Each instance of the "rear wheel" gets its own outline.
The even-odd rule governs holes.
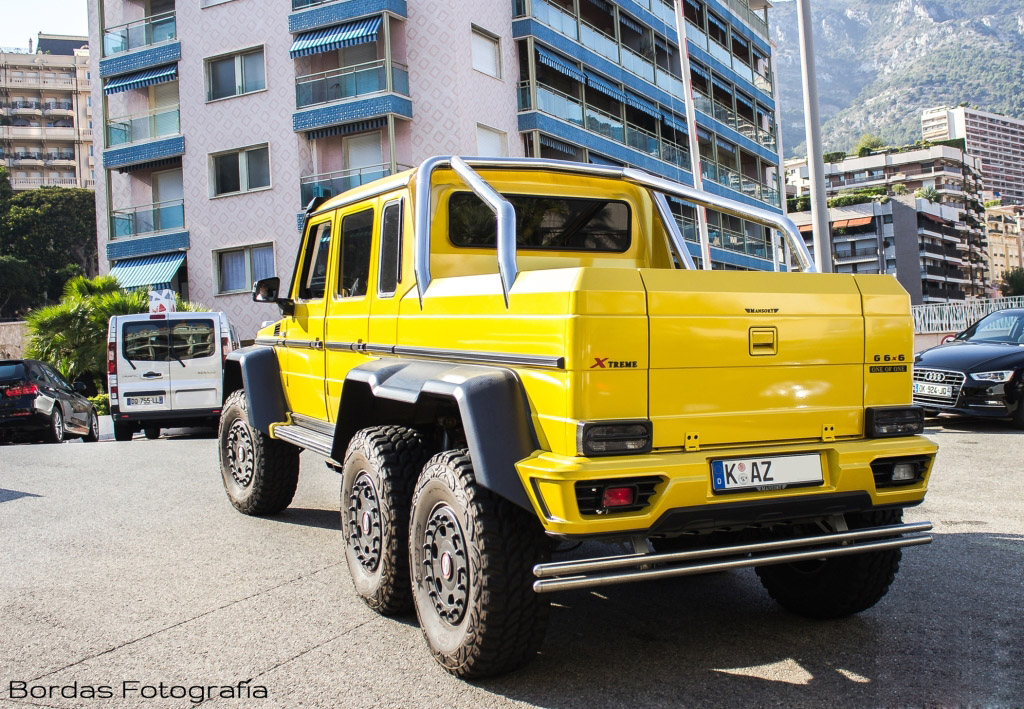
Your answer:
[[[55,403],[50,420],[50,424],[45,436],[46,443],[63,443],[65,439],[64,422],[63,416],[59,404]]]
[[[158,427],[144,427],[144,433],[145,437],[150,440],[158,439],[161,434],[161,429]]]
[[[839,618],[864,611],[876,604],[887,592],[898,570],[901,557],[901,549],[892,549],[841,557],[759,567],[755,568],[759,579],[772,598],[789,611],[807,617],[819,619]],[[902,521],[902,510],[888,511],[847,516],[850,529],[898,524]]]
[[[232,393],[225,402],[219,428],[219,445],[222,476],[226,492],[233,506],[241,512],[250,515],[265,515],[282,511],[290,504],[296,489],[299,471],[299,449],[286,442],[270,438],[257,429],[251,428],[248,423],[246,398],[243,389]]]
[[[88,431],[86,435],[82,437],[85,442],[97,442],[99,439],[99,425],[98,416],[94,408],[89,413]]]
[[[511,671],[529,662],[540,648],[546,628],[549,606],[547,597],[533,592],[533,565],[546,559],[548,551],[543,531],[534,516],[477,484],[467,450],[456,450],[438,454],[428,462],[418,480],[412,506],[409,545],[414,603],[423,633],[436,660],[451,674],[465,678],[482,677]]]
[[[131,441],[135,432],[135,428],[131,424],[119,422],[113,422],[113,428],[115,440],[120,442]]]
[[[427,457],[425,442],[416,430],[399,426],[383,426],[360,430],[354,437],[347,448],[342,471],[341,498],[341,522],[345,540],[346,559],[356,591],[371,608],[385,615],[409,611],[412,606],[408,561],[409,510],[416,479]]]

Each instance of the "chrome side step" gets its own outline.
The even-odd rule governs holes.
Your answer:
[[[653,554],[632,554],[534,565],[533,572],[538,579],[533,586],[535,592],[546,593],[576,588],[584,588],[714,572],[733,569],[827,558],[927,544],[932,541],[932,537],[923,533],[933,529],[930,521],[920,523],[892,525],[796,539],[790,539],[688,551]]]
[[[287,425],[278,425],[273,428],[274,437],[288,442],[301,448],[310,450],[328,458],[332,456],[333,438],[320,431],[294,424]]]

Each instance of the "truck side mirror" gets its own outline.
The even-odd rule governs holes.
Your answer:
[[[280,278],[275,276],[258,280],[254,283],[252,291],[252,301],[259,303],[275,303],[280,307],[283,314],[290,315],[293,311],[293,301],[288,298],[282,298],[278,297],[280,285]]]

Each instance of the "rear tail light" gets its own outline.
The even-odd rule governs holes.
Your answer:
[[[107,353],[107,371],[108,375],[112,374],[116,374],[116,342],[108,342]]]
[[[651,450],[652,440],[652,426],[650,421],[642,420],[614,421],[580,422],[577,431],[577,446],[578,454],[585,456],[617,455],[647,452]]]
[[[664,479],[658,476],[645,476],[641,477],[580,481],[574,485],[579,512],[584,515],[598,515],[636,511],[646,508],[657,491],[657,487]]]
[[[6,397],[18,397],[37,394],[39,390],[36,384],[28,383],[9,387],[4,393]]]
[[[222,350],[222,361],[226,361],[226,358],[230,350],[230,342],[228,337],[222,336],[221,340]]]
[[[866,410],[866,436],[873,438],[893,437],[914,435],[922,433],[924,429],[924,410],[920,407],[873,407]]]

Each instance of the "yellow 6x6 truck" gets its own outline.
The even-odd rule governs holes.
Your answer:
[[[228,355],[219,439],[222,478],[232,505],[245,514],[270,514],[286,509],[295,491],[301,449],[319,453],[341,477],[340,514],[346,558],[357,593],[377,612],[394,615],[414,607],[430,650],[444,669],[463,678],[506,672],[527,662],[542,645],[551,592],[753,566],[768,593],[790,611],[819,619],[867,610],[887,592],[905,546],[928,543],[930,523],[902,524],[902,509],[922,502],[937,448],[921,434],[924,414],[911,403],[912,328],[907,294],[892,276],[815,274],[801,236],[786,218],[634,170],[557,161],[434,157],[417,168],[309,205],[295,272],[286,291],[275,277],[254,284],[253,300],[278,303],[284,317],[260,332],[255,345]],[[723,211],[782,231],[804,272],[778,273],[695,270],[666,196]],[[615,542],[606,551],[550,560],[559,542]]]

